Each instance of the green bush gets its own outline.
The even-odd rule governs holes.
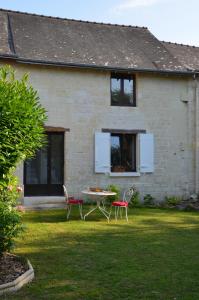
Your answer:
[[[45,109],[40,104],[38,94],[28,83],[28,76],[24,75],[21,80],[16,79],[14,69],[8,66],[0,68],[0,257],[5,251],[9,251],[13,245],[13,240],[20,232],[22,228],[20,215],[19,214],[14,207],[16,206],[21,190],[21,188],[17,186],[17,179],[13,174],[18,164],[19,163],[27,158],[33,157],[37,149],[43,146],[45,141],[44,134],[44,123],[46,119]]]
[[[154,197],[153,198],[151,194],[146,194],[144,197],[144,206],[146,206],[150,207],[155,206]]]
[[[37,93],[32,86],[28,85],[28,77],[26,74],[19,80],[16,79],[14,69],[7,67],[0,68],[0,186],[7,187],[9,183],[9,176],[15,169],[19,162],[27,158],[34,156],[36,150],[43,145],[44,137],[44,122],[46,119],[45,111],[39,103],[39,98]]]
[[[120,188],[116,185],[108,185],[106,189],[108,190],[116,193],[116,195],[112,196],[108,196],[106,197],[106,201],[109,205],[110,204],[113,202],[118,200],[120,196]]]
[[[133,186],[134,192],[129,203],[130,206],[133,207],[140,207],[142,206],[141,202],[140,195],[139,191],[134,187]]]
[[[23,227],[21,223],[21,219],[20,215],[16,210],[16,209],[12,207],[9,203],[3,202],[0,201],[0,252],[0,257],[4,252],[9,251],[13,248],[14,243],[13,239],[16,238],[23,229]]]
[[[180,198],[176,196],[166,196],[165,199],[165,205],[168,206],[174,206],[178,205],[181,201],[181,198]]]

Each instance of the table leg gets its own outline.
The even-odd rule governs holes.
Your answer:
[[[99,209],[107,219],[109,223],[110,214],[102,207],[100,206],[98,207]]]
[[[85,218],[98,208],[98,206],[95,207],[89,211],[89,212],[84,215],[84,221],[85,219]]]

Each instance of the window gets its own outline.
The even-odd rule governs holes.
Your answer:
[[[114,106],[136,106],[136,102],[135,83],[135,76],[131,75],[119,75],[112,74],[111,79],[111,105]]]
[[[111,172],[135,172],[136,170],[136,135],[134,134],[111,134]]]
[[[153,134],[149,133],[141,133],[146,130],[129,130],[103,129],[103,132],[95,132],[95,173],[100,173],[107,174],[111,173],[111,176],[138,176],[139,173],[154,173],[154,138]]]

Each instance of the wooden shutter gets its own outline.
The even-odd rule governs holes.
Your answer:
[[[111,146],[110,141],[110,133],[95,132],[95,173],[109,173],[110,171],[110,163],[111,165],[110,158],[111,160],[110,150]]]
[[[154,138],[153,134],[141,134],[139,135],[140,143],[140,172],[143,173],[150,173],[154,172]]]

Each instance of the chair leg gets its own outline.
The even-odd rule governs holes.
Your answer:
[[[82,204],[79,204],[79,210],[81,219],[83,219],[82,208]]]
[[[67,210],[68,211],[67,214],[67,220],[68,220],[70,215],[71,209],[71,205],[68,205]]]
[[[120,207],[119,206],[114,208],[116,209],[115,214],[116,212],[115,216],[117,222],[118,219],[119,211],[120,211]]]
[[[110,219],[112,211],[112,204],[110,210],[109,215],[109,219]]]
[[[117,207],[115,205],[115,219],[117,222]]]
[[[128,223],[128,212],[127,214],[128,207],[125,207],[126,213],[126,219]]]
[[[122,206],[120,209],[120,217],[122,220],[123,211]]]

